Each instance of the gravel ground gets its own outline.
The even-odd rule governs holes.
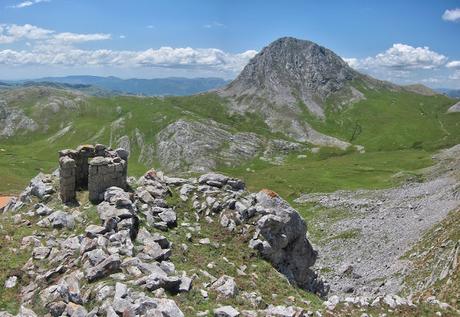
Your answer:
[[[304,194],[296,200],[300,203],[305,202],[317,204],[320,208],[339,210],[347,216],[332,224],[326,220],[319,218],[312,224],[331,234],[317,242],[316,249],[320,252],[316,266],[331,286],[331,294],[345,295],[350,292],[356,295],[387,294],[394,294],[401,290],[403,278],[408,271],[409,261],[401,258],[421,237],[430,228],[445,218],[449,212],[460,207],[460,145],[441,152],[435,157],[436,165],[424,171],[425,181],[420,183],[407,183],[397,188],[382,190],[339,191],[326,194]],[[341,234],[347,238],[337,238]]]

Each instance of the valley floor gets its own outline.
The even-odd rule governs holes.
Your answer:
[[[403,286],[404,278],[410,270],[411,261],[419,254],[414,253],[404,257],[409,250],[419,241],[424,233],[447,217],[448,213],[460,209],[460,144],[455,147],[443,151],[435,157],[437,164],[424,172],[427,181],[419,182],[411,182],[395,188],[380,190],[338,191],[326,194],[303,194],[296,202],[314,205],[314,218],[310,223],[310,229],[316,234],[317,246],[320,256],[317,265],[331,285],[331,292],[345,296],[352,293],[356,295],[391,294],[399,293]],[[453,240],[451,248],[455,245]]]

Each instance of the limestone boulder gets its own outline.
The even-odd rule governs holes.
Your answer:
[[[259,235],[259,239],[254,239],[250,242],[250,246],[258,250],[262,256],[268,260],[283,274],[292,282],[302,287],[310,289],[312,286],[309,284],[314,283],[314,274],[309,268],[316,262],[317,252],[313,248],[307,238],[306,233],[307,228],[306,224],[296,210],[274,192],[267,190],[263,190],[256,195],[257,202],[256,208],[261,216],[256,225]]]

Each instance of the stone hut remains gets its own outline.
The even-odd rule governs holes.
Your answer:
[[[76,191],[88,189],[89,193],[89,200],[94,203],[98,203],[102,201],[105,190],[112,186],[116,186],[126,190],[127,184],[127,178],[128,152],[121,148],[114,150],[108,149],[105,145],[98,144],[96,145],[81,145],[74,150],[68,149],[59,152],[60,177],[60,197],[64,203],[71,202],[76,200]]]

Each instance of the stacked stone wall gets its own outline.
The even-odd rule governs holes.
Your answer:
[[[105,190],[110,187],[115,186],[125,189],[127,185],[126,181],[127,167],[126,161],[117,156],[113,158],[101,157],[94,157],[89,163],[89,167],[88,188],[90,201],[94,202],[98,202],[102,201]]]
[[[108,149],[103,145],[99,144],[97,145],[81,145],[75,150],[64,150],[59,152],[60,174],[60,184],[61,198],[64,203],[75,201],[77,190],[88,189],[89,193],[89,199],[93,202],[97,203],[103,200],[103,194],[106,189],[112,186],[116,186],[121,188],[126,189],[127,168],[128,152],[122,149],[112,150]]]
[[[63,202],[70,202],[76,200],[76,165],[75,160],[68,156],[63,156],[59,159],[60,169],[60,197]]]

